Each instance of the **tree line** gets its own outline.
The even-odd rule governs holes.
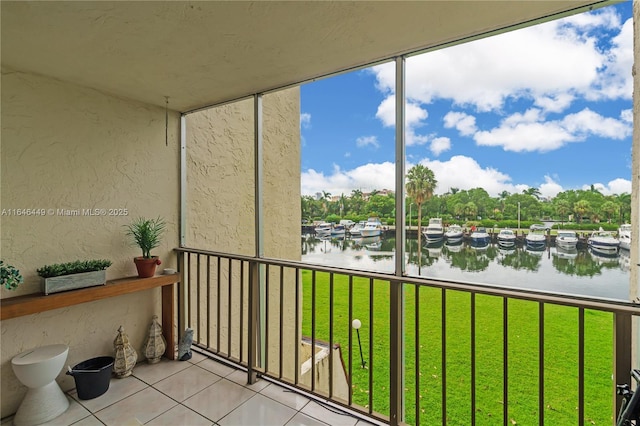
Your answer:
[[[492,197],[482,188],[463,190],[451,187],[446,193],[439,195],[433,194],[437,183],[432,171],[425,166],[416,165],[407,172],[405,208],[407,223],[417,224],[419,218],[438,217],[449,223],[462,223],[487,219],[496,221],[513,220],[530,221],[551,220],[580,223],[589,222],[625,223],[630,221],[631,209],[631,194],[625,193],[618,195],[604,195],[593,186],[587,190],[569,190],[561,192],[551,199],[542,198],[538,188],[529,188],[519,193],[511,193],[504,191],[496,197]],[[329,192],[323,192],[319,199],[309,196],[302,196],[301,203],[303,220],[311,221],[318,220],[337,222],[342,219],[357,221],[376,216],[392,224],[395,217],[395,193],[382,194],[374,189],[367,197],[361,190],[355,189],[349,194],[342,194],[334,198]]]

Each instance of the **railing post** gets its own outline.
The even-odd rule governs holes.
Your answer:
[[[403,304],[402,295],[402,282],[394,279],[390,284],[390,339],[389,343],[390,357],[390,406],[390,426],[396,426],[402,422],[403,416],[403,386],[402,382],[403,366],[403,315],[402,308]]]
[[[185,258],[186,254],[182,252],[178,252],[178,261],[177,263],[178,267],[178,271],[180,274],[180,282],[178,286],[178,299],[177,306],[178,312],[177,317],[178,323],[177,327],[178,339],[179,340],[181,336],[183,331],[186,327],[186,304],[185,306],[187,280],[185,266]]]
[[[613,418],[615,425],[615,420],[620,409],[621,400],[616,394],[615,384],[629,383],[632,387],[630,371],[632,367],[631,355],[632,333],[632,314],[616,312],[614,316],[614,382],[612,387],[615,411]]]
[[[257,377],[255,368],[257,367],[257,346],[259,325],[258,320],[259,283],[259,262],[250,262],[248,301],[248,358],[247,362],[248,366],[248,384],[252,384],[256,382]]]

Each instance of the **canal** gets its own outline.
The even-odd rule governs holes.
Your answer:
[[[531,251],[521,247],[503,249],[494,244],[481,249],[471,247],[465,243],[454,246],[443,244],[429,248],[423,244],[419,260],[417,239],[409,236],[406,241],[406,251],[405,268],[408,275],[476,284],[545,291],[550,293],[586,296],[618,300],[628,300],[629,276],[629,251],[622,250],[614,256],[606,257],[583,247],[569,252],[551,246],[542,251]],[[393,274],[395,265],[395,237],[320,239],[306,233],[302,238],[302,261],[314,264]]]

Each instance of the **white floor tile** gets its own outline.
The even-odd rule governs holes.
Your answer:
[[[314,401],[310,401],[301,411],[302,413],[327,423],[333,426],[353,426],[357,423],[357,419],[349,414],[343,413],[339,410],[332,407],[326,407]]]
[[[224,379],[222,379],[193,396],[184,401],[183,404],[188,407],[206,417],[216,422],[225,416],[247,400],[256,394],[251,390]]]
[[[234,372],[226,376],[227,379],[232,381],[240,385],[251,389],[257,392],[259,392],[263,389],[269,385],[269,382],[259,379],[253,384],[249,385],[247,382],[247,372],[240,370],[235,370]]]
[[[298,411],[302,409],[309,401],[306,397],[284,388],[274,384],[270,384],[259,392],[262,394],[274,400],[290,407]]]
[[[296,413],[296,411],[288,407],[262,395],[257,394],[244,403],[218,422],[222,426],[255,425],[284,426]]]
[[[221,377],[225,377],[233,373],[237,370],[226,365],[220,362],[207,358],[196,365],[203,368]]]
[[[170,410],[162,414],[146,424],[149,426],[176,426],[180,425],[197,426],[209,426],[214,425],[212,421],[181,405],[177,405]]]
[[[314,418],[301,413],[297,413],[285,426],[327,426],[327,424],[320,421]]]
[[[154,384],[153,387],[179,402],[181,402],[221,379],[221,377],[199,367],[194,365]]]
[[[97,419],[97,418],[92,415],[83,419],[78,422],[75,423],[74,422],[72,426],[104,426],[104,424]]]
[[[101,421],[107,425],[119,426],[133,418],[144,424],[167,411],[178,403],[154,389],[149,387],[96,413],[95,416]]]
[[[153,364],[149,364],[145,362],[136,365],[133,371],[133,375],[147,384],[153,384],[193,365],[192,364],[184,361],[174,361],[163,358],[159,363]]]

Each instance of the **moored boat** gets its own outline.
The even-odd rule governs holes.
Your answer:
[[[598,231],[594,231],[588,239],[588,245],[592,250],[600,253],[609,254],[617,253],[618,249],[620,245],[620,241],[613,236],[612,232],[608,231],[604,231],[601,227]]]
[[[514,232],[510,229],[502,229],[497,236],[497,241],[499,246],[509,248],[515,246],[516,242],[516,236]]]
[[[620,248],[630,250],[631,244],[631,224],[621,224],[618,230],[618,237],[620,244]]]
[[[525,237],[526,247],[530,250],[536,251],[537,250],[544,250],[546,247],[546,235],[544,230],[534,229],[529,232]]]
[[[382,232],[382,225],[378,218],[369,218],[368,220],[362,229],[360,233],[361,237],[367,237],[380,236]]]
[[[321,223],[314,228],[317,237],[331,236],[332,226],[330,223],[323,222],[325,223]]]
[[[422,232],[425,237],[427,241],[427,244],[431,244],[442,241],[444,237],[444,229],[441,218],[431,218],[428,225]]]
[[[344,225],[334,225],[332,228],[330,233],[332,237],[342,237],[345,235],[346,231],[346,229]]]
[[[556,238],[556,246],[568,250],[575,250],[578,242],[578,237],[574,231],[559,230]]]
[[[444,233],[444,237],[447,244],[451,245],[463,242],[463,230],[461,226],[456,224],[453,224],[448,227],[446,232]]]
[[[470,237],[472,247],[487,247],[490,242],[490,237],[485,228],[483,227],[479,227],[472,230]]]
[[[356,237],[361,235],[361,232],[364,227],[366,223],[366,221],[361,221],[351,227],[348,232],[349,232],[351,236],[356,236]]]

